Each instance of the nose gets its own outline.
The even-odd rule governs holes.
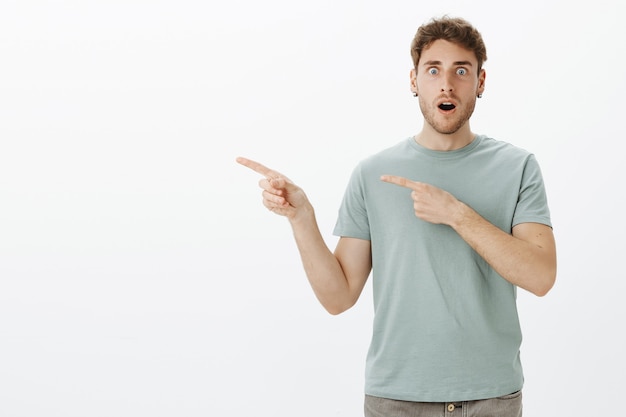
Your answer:
[[[454,90],[452,81],[450,75],[447,74],[442,77],[441,93],[442,92],[451,92]]]

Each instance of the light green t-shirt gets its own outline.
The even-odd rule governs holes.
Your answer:
[[[516,288],[497,273],[449,226],[428,223],[415,216],[409,189],[382,182],[379,177],[384,174],[398,175],[442,188],[470,206],[487,220],[509,234],[516,224],[528,222],[542,223],[551,226],[548,206],[541,171],[533,155],[510,144],[479,135],[465,148],[446,152],[433,151],[420,146],[411,138],[362,161],[353,172],[341,206],[334,235],[371,240],[373,263],[372,275],[375,312],[371,344],[367,355],[365,393],[373,396],[410,401],[437,402],[475,400],[504,395],[522,389],[523,377],[519,353],[522,338],[516,304]]]

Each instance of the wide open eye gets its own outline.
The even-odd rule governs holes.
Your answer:
[[[457,72],[458,75],[465,75],[467,74],[467,70],[464,68],[458,68],[456,72]]]
[[[436,68],[431,68],[427,70],[430,75],[437,75],[438,73],[438,69]]]

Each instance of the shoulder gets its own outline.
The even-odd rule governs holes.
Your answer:
[[[381,174],[388,174],[393,167],[398,165],[403,158],[405,159],[410,147],[409,140],[407,139],[383,149],[373,154],[366,156],[360,160],[353,169],[350,179],[350,183],[352,187],[364,187],[373,182],[377,182]]]
[[[504,163],[520,163],[524,165],[529,161],[534,161],[535,158],[533,153],[525,149],[508,142],[502,140],[498,140],[487,136],[480,136],[481,141],[476,150],[476,154],[488,158],[492,158]]]
[[[367,156],[359,162],[358,167],[363,170],[377,169],[383,166],[388,166],[386,165],[397,163],[402,160],[407,158],[411,151],[410,139],[407,138],[374,154]]]
[[[525,149],[512,144],[512,143],[501,140],[498,140],[484,135],[479,138],[481,138],[480,149],[492,152],[501,152],[513,155],[520,156],[527,156],[532,154]]]

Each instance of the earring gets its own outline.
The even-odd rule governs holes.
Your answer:
[[[414,98],[415,97],[418,97],[418,93],[413,93]]]
[[[477,97],[478,98],[482,98],[482,94],[478,94]]]

